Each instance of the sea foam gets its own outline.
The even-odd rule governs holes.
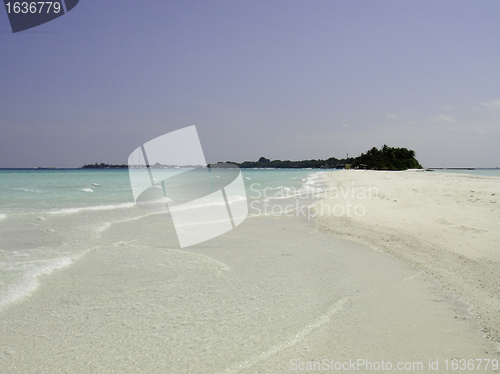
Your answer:
[[[34,193],[43,193],[43,191],[36,189],[29,188],[25,187],[15,187],[17,188],[12,188],[12,190],[25,192]]]
[[[39,277],[42,275],[47,275],[51,273],[55,270],[69,266],[72,262],[71,258],[67,257],[61,257],[45,261],[42,266],[32,268],[26,272],[20,283],[15,284],[11,284],[3,295],[0,295],[0,309],[7,305],[24,297],[29,295],[39,287]]]
[[[68,208],[56,210],[54,210],[47,213],[55,215],[58,214],[73,214],[85,211],[93,211],[106,210],[121,209],[134,207],[136,205],[133,203],[121,203],[123,204],[107,205],[101,205],[84,207],[72,208]]]

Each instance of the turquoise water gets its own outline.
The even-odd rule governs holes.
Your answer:
[[[40,276],[49,274],[57,269],[69,266],[90,250],[99,247],[101,234],[115,223],[131,220],[140,220],[158,212],[141,209],[136,206],[131,189],[128,170],[0,170],[0,308],[22,298],[36,290]],[[256,217],[283,213],[282,207],[291,207],[290,200],[298,200],[302,206],[315,198],[314,193],[321,191],[321,170],[277,170],[245,169],[241,171],[246,186],[249,208],[249,216]],[[166,218],[164,226],[173,225]],[[173,175],[179,171],[171,171]]]
[[[36,290],[40,276],[70,265],[90,250],[99,247],[102,233],[116,223],[132,220],[140,220],[154,214],[166,213],[139,209],[135,204],[129,178],[128,170],[0,170],[0,308],[25,296]],[[281,216],[288,212],[302,214],[304,219],[311,220],[301,208],[318,198],[322,190],[322,171],[297,169],[243,169],[242,174],[247,192],[249,220],[264,216]],[[453,173],[484,176],[500,176],[500,169],[453,170],[445,168],[432,173]],[[165,218],[165,226],[175,237],[172,221]],[[164,171],[174,174],[179,171]]]
[[[133,202],[127,170],[100,171],[82,170],[6,170],[0,172],[0,214],[36,213],[34,212],[46,213],[64,209],[72,209],[102,205],[113,205]]]
[[[76,211],[88,209],[132,207],[134,203],[130,182],[127,170],[0,170],[0,217],[29,213],[57,213],[63,210],[72,210]],[[257,189],[286,187],[287,188],[300,189],[309,175],[319,170],[259,169],[243,169],[242,173],[248,190],[252,188]]]

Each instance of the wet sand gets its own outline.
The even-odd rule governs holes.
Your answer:
[[[330,182],[329,199],[323,201],[325,214],[318,216],[318,227],[337,236],[361,243],[402,260],[438,280],[441,285],[472,305],[478,321],[491,339],[500,341],[500,230],[500,178],[468,175],[410,171],[401,172],[353,171],[329,172]],[[358,213],[339,217],[329,214],[326,206],[346,205],[359,206]],[[369,190],[379,195],[370,197]]]
[[[0,365],[5,373],[250,373],[320,372],[318,370],[300,370],[323,360],[342,362],[361,360],[392,362],[394,373],[397,362],[423,362],[423,372],[437,372],[428,368],[429,361],[439,361],[439,372],[444,372],[444,360],[455,358],[498,358],[496,345],[484,337],[466,303],[459,300],[422,271],[367,247],[318,231],[313,223],[299,217],[250,218],[227,234],[185,250],[179,250],[171,226],[158,214],[140,220],[114,224],[102,234],[101,242],[74,264],[42,278],[40,288],[30,296],[0,311]]]

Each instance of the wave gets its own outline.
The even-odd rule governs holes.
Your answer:
[[[0,295],[0,309],[7,305],[24,297],[29,295],[39,287],[39,277],[42,275],[47,275],[51,273],[55,270],[69,266],[73,262],[71,258],[67,257],[61,257],[55,259],[43,261],[45,265],[31,269],[25,274],[20,283],[10,285],[4,295]]]
[[[8,218],[7,217],[7,215],[5,214],[0,214],[0,220]]]
[[[44,192],[43,191],[36,189],[24,187],[15,187],[17,188],[12,188],[12,190],[26,192],[32,193],[36,193],[40,194]]]
[[[80,191],[87,192],[94,192],[92,189],[88,188],[83,188],[85,189],[80,189]]]
[[[135,206],[135,203],[121,203],[123,204],[107,205],[101,205],[84,207],[74,208],[68,208],[56,210],[47,213],[55,215],[60,214],[72,214],[81,212],[86,211],[91,211],[108,210],[119,209],[130,208]]]
[[[304,190],[309,191],[315,193],[320,193],[325,191],[325,188],[318,187],[314,187],[307,185],[304,188]]]
[[[307,178],[302,182],[305,182],[306,185],[313,185],[319,182],[321,182],[320,183],[325,181],[325,172],[314,172],[307,176]]]
[[[96,226],[94,226],[95,230],[96,235],[101,238],[101,234],[110,228],[113,224],[128,222],[142,219],[148,217],[152,215],[156,215],[165,214],[166,210],[161,212],[155,211],[156,212],[151,212],[147,214],[135,217],[128,218],[109,222],[105,222],[100,225]]]

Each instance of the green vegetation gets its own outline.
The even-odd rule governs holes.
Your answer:
[[[124,169],[128,168],[128,165],[124,164],[120,165],[116,165],[101,163],[100,164],[96,163],[94,164],[89,164],[82,166],[82,169]]]
[[[422,167],[415,157],[415,153],[413,150],[409,150],[405,148],[395,148],[384,145],[380,150],[374,147],[365,154],[363,153],[353,161],[350,167],[356,169],[389,170],[421,169]]]
[[[236,165],[241,168],[312,168],[316,169],[323,168],[343,168],[354,161],[354,158],[339,159],[332,157],[326,160],[320,160],[322,159],[314,160],[291,161],[289,160],[272,160],[262,157],[257,161],[244,161],[243,163],[239,163],[228,161],[228,162]]]
[[[337,159],[333,157],[326,160],[304,160],[300,161],[280,160],[272,160],[262,157],[257,161],[247,161],[240,163],[228,161],[228,163],[234,164],[241,168],[343,168],[354,161],[354,158]],[[82,169],[124,169],[128,168],[128,165],[115,165],[103,163],[96,163],[94,164],[88,164],[83,166]],[[153,168],[173,168],[177,165],[164,165],[156,164],[151,166]],[[198,167],[201,165],[187,165],[186,167]]]
[[[365,154],[363,153],[357,158],[350,157],[339,159],[334,157],[324,160],[318,159],[297,161],[283,160],[271,160],[262,156],[258,161],[246,161],[239,163],[228,161],[226,162],[234,164],[241,168],[287,168],[292,169],[296,168],[331,169],[355,168],[360,169],[387,170],[403,170],[417,168],[423,168],[415,158],[415,151],[404,148],[394,148],[384,145],[380,150],[374,147]],[[82,169],[126,169],[129,165],[113,165],[102,163],[83,165]],[[150,166],[153,168],[172,168],[176,166],[172,165],[164,165],[157,164]]]

